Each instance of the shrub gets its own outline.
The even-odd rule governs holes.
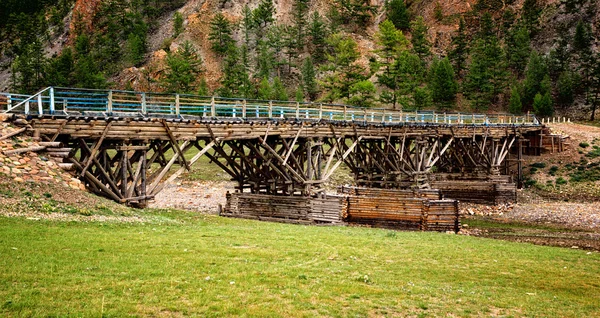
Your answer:
[[[560,185],[567,184],[567,180],[562,177],[558,177],[560,178],[557,178],[555,182],[556,182],[556,185]]]
[[[546,163],[542,162],[537,162],[532,164],[531,163],[531,167],[533,167],[537,168],[542,169],[546,167]]]
[[[579,142],[579,147],[584,148],[585,148],[589,147],[589,143],[585,142],[581,142],[580,144]]]

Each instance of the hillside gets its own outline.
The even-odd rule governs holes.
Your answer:
[[[43,5],[25,7],[9,2],[0,8],[8,18],[0,26],[3,39],[0,44],[0,89],[31,93],[47,85],[181,92],[265,99],[298,99],[348,103],[361,106],[400,107],[407,109],[438,108],[471,111],[509,111],[516,113],[532,111],[545,117],[556,112],[578,118],[589,117],[600,101],[600,59],[598,54],[600,5],[593,0],[511,0],[395,1],[323,0],[252,0],[245,2],[235,0],[141,1],[119,0],[52,0]],[[396,30],[380,27],[386,19],[392,21]],[[450,65],[437,60],[448,56]]]

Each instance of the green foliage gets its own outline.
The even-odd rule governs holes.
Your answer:
[[[441,60],[434,60],[430,70],[430,78],[429,85],[433,102],[445,108],[451,108],[456,98],[456,95],[458,91],[458,84],[455,78],[454,71],[448,59],[445,58]]]
[[[368,80],[364,80],[353,84],[350,88],[351,99],[349,99],[349,103],[356,106],[363,107],[369,107],[373,106],[373,104],[375,97],[376,89],[373,83]]]
[[[176,12],[174,15],[173,22],[173,29],[174,33],[173,37],[176,38],[183,32],[183,24],[184,20],[182,15],[180,12]]]
[[[526,78],[524,82],[524,93],[522,97],[522,100],[525,107],[532,105],[534,98],[538,93],[542,96],[550,91],[550,87],[548,69],[545,59],[535,51],[532,51],[529,60],[525,74]]]
[[[312,57],[318,63],[324,61],[326,57],[325,49],[327,45],[326,41],[328,34],[325,22],[318,12],[315,11],[311,17],[310,22],[308,33],[310,37],[310,41],[309,46]]]
[[[565,71],[560,74],[556,85],[557,87],[557,103],[564,106],[570,106],[574,101],[574,81],[572,72],[568,71]]]
[[[222,55],[228,51],[230,46],[234,45],[234,41],[232,37],[232,30],[230,22],[228,21],[222,13],[217,13],[213,18],[210,23],[210,28],[209,39],[211,43],[212,48],[217,54]]]
[[[509,102],[508,110],[510,114],[520,115],[522,112],[522,104],[518,86],[513,86],[511,89],[511,94]]]
[[[391,21],[397,29],[404,30],[409,30],[410,26],[410,20],[409,13],[405,4],[404,0],[392,0],[387,2],[386,9],[386,13],[387,19]]]
[[[256,97],[261,100],[267,100],[271,99],[272,93],[271,85],[270,84],[268,78],[267,79],[266,77],[261,80]]]
[[[319,91],[317,82],[316,77],[316,70],[310,56],[305,59],[301,69],[302,81],[302,86],[305,93],[309,100],[313,101],[317,98]]]
[[[573,40],[573,46],[576,51],[581,55],[590,55],[593,38],[593,35],[590,24],[581,20],[577,23],[575,34]]]
[[[333,0],[333,8],[336,12],[335,17],[340,20],[339,23],[346,25],[353,25],[357,27],[365,27],[372,17],[377,11],[377,7],[371,4],[369,0]]]
[[[552,99],[549,92],[548,92],[543,95],[539,93],[537,93],[534,99],[533,105],[533,109],[536,115],[543,117],[553,115],[554,111]]]
[[[198,77],[203,71],[202,62],[201,58],[197,55],[197,51],[189,41],[185,41],[180,48],[178,48],[177,52],[168,54],[166,60],[167,65],[162,83],[163,88],[168,92],[187,93],[193,93],[197,88]]]
[[[531,166],[536,168],[543,169],[546,167],[546,163],[544,162],[538,162],[531,164]]]
[[[414,52],[423,60],[427,58],[431,55],[430,45],[431,45],[428,39],[428,28],[424,21],[423,16],[418,16],[415,20],[411,22],[411,31],[412,35],[411,42],[412,43]]]
[[[45,72],[46,82],[49,86],[57,86],[68,87],[73,85],[73,80],[72,80],[74,68],[74,59],[71,47],[66,47],[59,56],[50,59]]]
[[[276,100],[284,101],[288,101],[289,100],[289,96],[280,78],[279,77],[275,77],[273,82],[271,99]]]
[[[275,8],[272,0],[261,0],[257,8],[252,11],[252,15],[255,25],[261,29],[263,29],[268,25],[274,22],[274,18],[273,16],[275,13]]]
[[[466,28],[464,19],[461,18],[459,22],[459,27],[456,35],[452,39],[451,48],[448,55],[450,59],[453,63],[457,74],[460,78],[462,72],[465,68],[467,58],[469,50],[468,45],[468,41],[466,33]]]
[[[359,57],[359,53],[357,49],[357,43],[352,39],[348,37],[344,37],[338,34],[334,34],[328,38],[328,42],[333,48],[333,53],[327,55],[328,63],[323,66],[323,71],[326,71],[322,84],[328,91],[325,99],[329,101],[344,99],[348,100],[350,97],[350,87],[366,78],[364,74],[365,71],[363,67],[356,63]]]
[[[427,87],[416,87],[413,94],[413,109],[418,110],[420,110],[431,106],[432,105],[432,101],[431,92]]]
[[[568,183],[568,181],[562,177],[558,177],[555,182],[557,186],[558,185],[563,185]]]
[[[589,143],[585,142],[580,142],[579,145],[579,147],[584,148],[585,148],[589,147]]]
[[[499,44],[496,38],[480,39],[476,40],[472,49],[471,62],[469,65],[464,84],[464,91],[471,100],[473,108],[477,110],[487,109],[495,101],[499,94],[503,92],[507,84],[508,73],[505,58],[504,50]]]
[[[304,46],[306,33],[306,26],[308,22],[308,17],[307,17],[310,0],[294,0],[292,12],[294,28],[293,30],[294,42],[299,48]]]
[[[138,35],[134,33],[130,33],[128,37],[127,44],[127,55],[129,63],[133,65],[138,65],[144,60],[144,56],[146,51],[146,45],[144,40]]]
[[[522,11],[523,9],[522,15],[522,19],[525,26],[529,31],[530,33],[534,33],[537,31],[539,24],[539,18],[541,14],[542,10],[537,0],[525,0],[523,4]]]
[[[74,82],[76,87],[91,88],[106,88],[108,85],[105,76],[100,70],[99,62],[94,59],[91,53],[91,45],[89,37],[85,35],[80,35],[75,39],[76,62],[74,68]]]
[[[434,12],[434,16],[437,21],[440,22],[443,20],[444,16],[443,10],[441,4],[438,2],[435,3]]]
[[[381,47],[376,52],[380,59],[371,65],[377,72],[378,83],[383,86],[384,90],[380,98],[383,102],[392,104],[395,110],[398,99],[399,79],[399,69],[397,64],[398,58],[398,52],[406,51],[408,46],[408,41],[404,36],[401,31],[397,30],[394,25],[389,19],[380,24],[379,32],[376,34],[377,44]]]
[[[210,94],[210,93],[207,81],[206,81],[205,77],[202,77],[198,86],[197,94],[201,96],[209,96]]]
[[[248,97],[250,91],[251,85],[247,68],[244,62],[244,46],[239,50],[235,45],[231,45],[225,55],[223,66],[223,75],[220,82],[221,86],[219,89],[219,94],[225,97]]]
[[[531,49],[530,46],[530,38],[527,29],[521,27],[519,28],[511,29],[506,40],[507,40],[507,52],[508,64],[515,73],[519,76],[523,74],[530,56]]]

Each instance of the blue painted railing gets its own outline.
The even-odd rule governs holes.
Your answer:
[[[54,87],[49,87],[33,95],[0,93],[0,112],[23,113],[28,115],[90,113],[96,113],[108,116],[132,115],[148,117],[169,115],[175,117],[198,116],[206,118],[243,118],[247,119],[270,118],[323,119],[327,120],[396,123],[435,123],[492,125],[496,124],[539,125],[537,118],[533,115],[516,116],[508,114],[498,114],[442,113],[431,111],[404,112],[380,108],[362,108],[347,105],[285,101],[268,101],[236,98],[210,97],[186,94],[176,94],[114,90],[100,90]]]

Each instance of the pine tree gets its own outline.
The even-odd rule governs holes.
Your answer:
[[[338,17],[341,19],[341,23],[346,25],[353,24],[357,27],[365,27],[377,10],[377,7],[371,4],[369,0],[334,0],[334,9],[337,10]]]
[[[254,26],[254,22],[252,14],[252,11],[247,4],[246,4],[242,10],[242,14],[241,29],[243,34],[244,44],[248,47],[250,47],[250,39],[251,31],[253,30]]]
[[[430,47],[430,43],[428,39],[428,28],[426,25],[422,16],[418,16],[415,21],[411,22],[411,31],[412,35],[411,42],[412,43],[414,52],[418,55],[421,60],[425,60],[427,58],[431,55]]]
[[[146,50],[145,43],[140,37],[140,36],[134,33],[130,33],[128,37],[127,46],[127,54],[128,60],[132,65],[137,66],[143,61]]]
[[[510,114],[520,115],[522,112],[522,104],[518,86],[513,86],[511,89],[511,94],[509,102],[508,110]]]
[[[549,91],[544,94],[537,93],[534,98],[533,107],[534,112],[537,116],[544,117],[553,115],[554,111],[552,100]]]
[[[386,11],[387,19],[391,21],[397,29],[404,30],[409,30],[410,26],[410,19],[408,11],[404,0],[392,0],[387,3],[386,7]]]
[[[232,35],[232,31],[230,22],[225,18],[223,14],[219,13],[218,12],[210,22],[210,28],[209,39],[211,43],[212,48],[217,54],[222,55],[227,52],[229,48],[234,42]]]
[[[163,86],[165,90],[169,92],[186,93],[193,93],[196,89],[196,84],[198,79],[198,75],[203,72],[201,58],[197,55],[197,51],[189,41],[185,41],[177,51],[168,55],[166,60],[167,66],[163,80]]]
[[[415,100],[423,101],[424,91],[416,92],[420,85],[424,82],[426,70],[421,60],[417,55],[412,53],[407,50],[403,50],[399,54],[393,65],[393,71],[395,75],[396,87],[396,93],[399,103],[405,108],[414,108],[415,94],[420,93],[422,95]],[[420,103],[422,107],[425,103]]]
[[[261,0],[257,8],[252,11],[252,15],[254,20],[254,24],[259,27],[262,31],[265,27],[274,22],[273,16],[275,13],[275,8],[272,0]]]
[[[420,110],[428,107],[431,106],[432,102],[431,94],[430,90],[426,87],[416,87],[413,94],[413,108],[416,110]]]
[[[173,37],[176,38],[183,32],[183,24],[184,20],[182,15],[180,12],[176,12],[174,15],[173,22],[173,30],[174,34]]]
[[[509,65],[515,72],[517,76],[521,76],[524,72],[531,51],[529,34],[525,28],[516,28],[512,29],[507,38],[507,54]]]
[[[397,103],[397,91],[398,85],[397,80],[396,69],[394,65],[397,55],[400,50],[406,50],[409,42],[404,36],[401,31],[397,30],[394,25],[389,19],[380,24],[379,31],[376,35],[377,43],[380,48],[375,52],[379,55],[379,60],[371,66],[378,71],[377,76],[378,80],[378,84],[382,85],[384,89],[380,97],[382,102],[392,104],[395,110]]]
[[[298,86],[295,92],[295,100],[298,102],[303,102],[304,100],[304,94],[302,88],[299,86]]]
[[[538,21],[542,11],[538,3],[538,0],[525,0],[523,4],[523,11],[522,16],[523,22],[530,33],[535,34],[539,25]]]
[[[293,5],[292,13],[293,17],[294,27],[295,42],[298,46],[298,48],[302,48],[304,46],[306,33],[307,16],[309,3],[309,0],[294,0]]]
[[[316,99],[318,95],[318,87],[316,79],[316,71],[314,65],[310,56],[305,59],[301,70],[302,76],[302,85],[305,93],[309,100],[312,101]]]
[[[435,59],[431,67],[430,74],[431,78],[430,83],[431,94],[433,102],[437,103],[444,108],[450,108],[456,97],[458,90],[458,84],[455,78],[454,71],[448,59],[445,58],[439,61]]]
[[[226,97],[246,97],[244,92],[250,92],[250,86],[249,76],[241,59],[241,50],[234,45],[230,45],[225,57],[222,69],[223,74],[220,81],[221,85],[219,92],[220,95]]]
[[[52,86],[68,87],[73,85],[72,79],[73,75],[74,67],[74,59],[71,47],[65,47],[59,56],[51,59],[48,64],[47,68],[45,72],[46,73],[45,80],[47,85]]]
[[[260,82],[257,94],[257,99],[262,100],[270,100],[272,96],[273,95],[271,86],[268,79],[265,76]]]
[[[271,99],[274,100],[284,101],[288,101],[289,100],[289,96],[280,78],[279,77],[275,77],[273,82]]]
[[[457,74],[460,78],[462,72],[465,68],[466,64],[466,60],[468,55],[468,41],[466,33],[465,34],[466,29],[464,19],[461,18],[459,24],[459,28],[456,35],[452,39],[451,49],[449,53],[449,58],[453,63]]]
[[[575,96],[574,87],[573,74],[569,71],[565,71],[560,74],[557,83],[557,103],[563,106],[567,106],[571,105],[574,101],[574,94]]]
[[[530,56],[526,71],[526,78],[524,82],[524,92],[522,97],[523,105],[526,107],[531,106],[534,100],[535,95],[539,93],[543,96],[549,89],[548,84],[544,85],[544,80],[548,75],[548,68],[543,57],[539,55],[536,51],[533,51]]]
[[[593,121],[595,120],[595,114],[599,104],[600,106],[600,53],[598,53],[590,58],[590,62],[591,68],[589,73],[589,77],[587,89],[586,94],[586,102],[590,105],[591,111],[591,115],[590,120]]]
[[[208,84],[205,78],[206,77],[202,77],[199,84],[197,94],[201,96],[209,96],[210,94]]]
[[[328,91],[325,99],[331,102],[342,98],[348,100],[350,97],[350,87],[356,83],[365,79],[364,70],[360,65],[356,63],[360,55],[357,49],[357,44],[353,39],[336,34],[328,38],[328,42],[333,48],[333,53],[327,55],[328,63],[322,68],[326,73],[322,84]]]
[[[314,12],[311,18],[309,27],[310,45],[312,56],[314,58],[315,62],[319,63],[325,60],[325,49],[327,44],[326,40],[328,36],[326,27],[322,17],[320,16],[318,12]]]
[[[368,80],[364,80],[358,82],[354,84],[350,87],[350,92],[351,96],[348,102],[352,105],[362,107],[369,107],[373,106],[373,101],[374,103],[376,89],[373,83]]]

